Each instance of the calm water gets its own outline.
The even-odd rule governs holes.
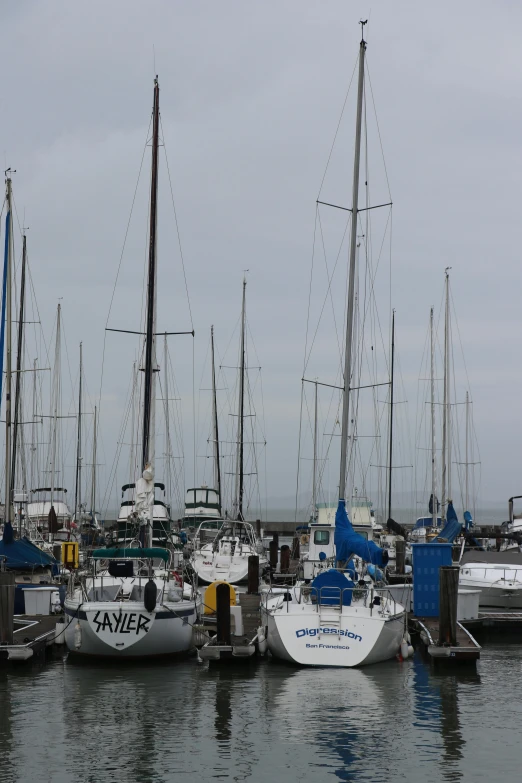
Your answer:
[[[253,665],[209,668],[191,659],[181,663],[144,668],[77,665],[60,658],[40,668],[0,670],[0,779],[1,783],[90,782],[236,781],[399,781],[518,781],[520,777],[520,727],[522,723],[522,644],[486,644],[476,673],[436,675],[418,658],[401,664],[395,661],[362,670],[308,670],[284,666],[268,660]]]

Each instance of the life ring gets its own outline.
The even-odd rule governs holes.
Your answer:
[[[171,571],[171,577],[175,580],[177,584],[181,587],[183,586],[183,580],[181,575],[176,571]]]

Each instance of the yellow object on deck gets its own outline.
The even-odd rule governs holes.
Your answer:
[[[207,586],[204,597],[204,615],[216,614],[216,590],[218,585],[223,584],[228,584],[230,591],[230,606],[236,606],[236,593],[233,586],[222,580],[218,580]]]
[[[62,549],[61,553],[62,557],[62,563],[64,567],[71,570],[79,568],[79,546],[78,542],[62,542]]]

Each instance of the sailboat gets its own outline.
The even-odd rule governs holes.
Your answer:
[[[244,487],[244,442],[246,349],[245,345],[246,323],[246,279],[243,279],[240,342],[239,393],[236,465],[236,486],[233,519],[226,519],[212,542],[202,544],[194,550],[191,559],[192,566],[199,579],[207,584],[221,579],[233,585],[243,581],[248,577],[248,560],[251,555],[259,555],[260,568],[267,564],[267,558],[262,554],[262,546],[256,535],[253,525],[245,521],[243,511]]]
[[[48,486],[39,486],[31,489],[29,502],[27,506],[27,517],[29,526],[33,533],[40,534],[50,542],[76,540],[76,535],[71,525],[72,516],[67,501],[67,487],[57,485],[59,457],[59,426],[61,399],[61,303],[57,307],[55,346],[50,422],[50,433],[48,466],[49,482]]]
[[[92,551],[92,571],[79,585],[71,575],[64,606],[65,613],[70,619],[65,632],[66,644],[70,651],[81,655],[123,658],[139,658],[187,652],[192,648],[192,627],[198,615],[201,602],[199,593],[184,583],[181,575],[173,571],[173,551],[166,546],[153,546],[155,491],[158,485],[154,475],[155,441],[156,310],[157,271],[156,265],[159,126],[159,84],[156,76],[154,87],[150,216],[144,375],[144,393],[142,431],[141,475],[134,484],[133,514],[140,534],[131,547],[108,547]]]
[[[302,665],[351,667],[375,663],[394,657],[399,650],[404,628],[404,607],[390,598],[385,590],[373,586],[356,588],[353,564],[353,554],[376,568],[382,568],[387,562],[387,553],[355,531],[346,512],[347,454],[349,427],[350,385],[352,378],[352,348],[353,338],[360,157],[366,44],[362,34],[359,51],[359,65],[350,252],[349,281],[344,352],[344,381],[342,413],[339,499],[335,519],[334,543],[337,568],[332,568],[319,572],[310,585],[302,585],[283,591],[264,593],[262,615],[268,647],[273,656]]]

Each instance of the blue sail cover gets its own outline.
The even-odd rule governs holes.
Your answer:
[[[338,505],[335,520],[335,535],[334,539],[337,561],[346,561],[350,559],[353,554],[358,555],[366,562],[383,568],[388,563],[388,553],[380,548],[372,541],[368,541],[361,535],[355,531],[347,515],[345,500],[340,499]]]
[[[13,540],[11,523],[5,525],[3,538],[0,542],[0,560],[5,561],[5,568],[9,570],[33,570],[39,567],[46,567],[51,566],[54,574],[58,572],[58,564],[55,558],[41,550],[26,538],[18,540]],[[6,529],[11,527],[11,531],[7,530],[6,536]]]
[[[473,527],[473,520],[472,515],[469,511],[465,511],[464,513],[464,517],[465,529],[468,530],[472,527]]]
[[[459,522],[452,502],[450,501],[447,508],[446,523],[439,535],[430,543],[440,543],[442,539],[443,539],[449,543],[453,543],[461,531],[463,525]]]

